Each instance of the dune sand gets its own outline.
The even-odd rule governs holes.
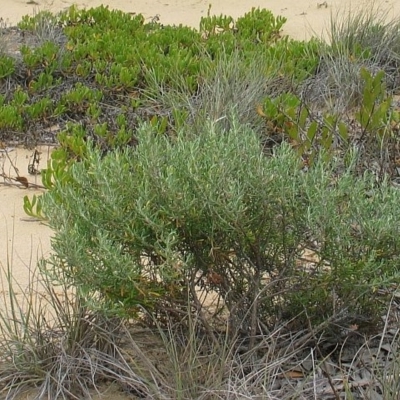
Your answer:
[[[82,1],[62,0],[0,0],[0,15],[7,23],[16,24],[24,15],[29,14],[42,10],[48,10],[52,12],[63,10],[74,4],[82,8],[96,7],[102,4],[107,5],[111,8],[120,9],[126,12],[142,13],[146,18],[151,18],[158,14],[160,18],[160,22],[164,24],[183,24],[198,27],[201,17],[206,15],[210,3],[211,5],[211,13],[217,15],[221,14],[230,15],[235,18],[241,16],[253,7],[257,7],[270,9],[274,14],[284,16],[289,19],[283,32],[298,39],[307,39],[314,33],[320,34],[325,31],[329,23],[331,13],[335,14],[339,10],[348,10],[367,7],[371,7],[371,0],[253,0],[111,0],[86,0]],[[400,2],[395,0],[377,0],[376,4],[378,9],[388,10],[389,17],[395,17],[400,15]]]

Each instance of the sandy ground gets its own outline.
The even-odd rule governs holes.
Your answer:
[[[86,0],[82,1],[62,0],[0,0],[0,16],[5,21],[12,24],[17,23],[23,15],[32,14],[41,10],[48,10],[54,12],[66,9],[73,4],[83,8],[95,7],[102,4],[128,12],[142,13],[147,19],[159,14],[161,23],[168,24],[183,24],[192,26],[197,28],[201,17],[206,15],[210,3],[211,5],[211,13],[217,15],[222,13],[237,17],[247,12],[253,7],[269,8],[274,14],[284,16],[288,18],[284,33],[299,39],[307,39],[314,33],[320,34],[325,31],[329,23],[331,13],[335,14],[339,10],[352,10],[362,7],[371,7],[371,0],[365,0],[262,0],[146,0]],[[389,17],[400,16],[400,2],[396,0],[376,0],[377,8],[388,10]]]
[[[40,194],[43,190],[29,186],[41,184],[40,176],[28,174],[28,166],[32,161],[33,151],[20,148],[15,148],[10,146],[5,149],[0,149],[0,171],[2,175],[14,178],[18,176],[27,178],[30,183],[27,188],[23,185],[13,180],[0,178],[0,268],[4,269],[11,268],[13,276],[16,282],[21,285],[21,291],[28,284],[30,275],[36,264],[36,260],[49,254],[50,246],[50,230],[46,225],[26,215],[23,209],[23,199],[25,195],[31,197],[35,194]],[[50,154],[51,148],[46,146],[37,148],[41,152],[39,168],[45,168],[47,160]],[[4,292],[0,289],[0,295]]]

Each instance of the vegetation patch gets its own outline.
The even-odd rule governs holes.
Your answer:
[[[0,66],[0,137],[32,146],[45,141],[58,144],[46,168],[41,172],[45,195],[24,198],[25,213],[43,220],[54,230],[52,255],[37,266],[50,300],[37,310],[30,301],[26,312],[13,294],[12,277],[9,273],[11,314],[0,314],[3,338],[1,381],[9,399],[30,382],[40,387],[40,397],[86,398],[104,381],[113,380],[139,398],[297,398],[317,395],[323,398],[376,398],[397,390],[381,371],[397,371],[397,333],[392,331],[399,278],[398,127],[397,24],[375,19],[368,13],[333,24],[330,44],[315,39],[301,43],[280,35],[285,19],[256,8],[237,20],[227,16],[207,16],[201,20],[199,30],[144,21],[144,17],[101,8],[87,10],[72,8],[56,16],[46,13],[23,19],[17,28],[2,28]],[[163,375],[132,335],[132,327],[149,331],[166,354],[165,362],[173,376]],[[59,286],[68,302],[61,302],[53,290]],[[48,324],[45,309],[56,310]],[[358,377],[354,364],[364,368],[364,375]],[[375,364],[370,354],[383,356]],[[40,295],[31,288],[31,299]]]

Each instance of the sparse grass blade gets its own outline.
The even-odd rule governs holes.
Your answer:
[[[6,399],[13,399],[26,390],[37,387],[37,399],[54,398],[66,398],[75,399],[90,398],[98,389],[99,382],[111,380],[125,389],[142,395],[148,392],[149,383],[131,368],[120,347],[121,336],[124,331],[123,322],[117,318],[108,318],[98,313],[89,311],[72,288],[64,286],[56,286],[42,269],[30,269],[31,275],[28,288],[20,286],[13,278],[11,265],[3,273],[5,280],[2,285],[3,303],[0,313],[0,390]]]
[[[382,11],[382,7],[372,4],[371,7],[343,10],[331,16],[328,44],[321,46],[321,60],[315,76],[308,79],[304,85],[306,97],[310,104],[321,106],[322,103],[330,112],[343,113],[350,111],[362,101],[363,84],[360,73],[363,68],[368,70],[373,75],[380,71],[384,71],[387,88],[389,92],[394,92],[398,89],[400,81],[399,67],[400,63],[400,22],[396,19],[389,19],[388,12]]]

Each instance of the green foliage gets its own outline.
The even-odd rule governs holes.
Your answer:
[[[4,55],[0,55],[0,79],[3,79],[13,74],[15,70],[15,61],[12,57]]]
[[[271,67],[280,66],[278,71],[281,76],[288,76],[296,83],[301,82],[310,77],[314,72],[318,64],[322,45],[318,40],[312,39],[307,42],[302,42],[283,37],[281,40],[277,41],[275,45],[270,48],[267,55],[271,60],[277,60],[271,63]]]
[[[346,173],[334,182],[331,174],[322,173],[317,181],[315,174],[306,174],[307,195],[312,201],[314,205],[309,214],[309,222],[312,227],[312,235],[318,243],[313,262],[309,262],[309,272],[298,272],[302,275],[294,290],[288,294],[287,299],[292,309],[298,312],[305,311],[310,315],[319,315],[320,322],[339,310],[347,310],[362,325],[379,322],[379,310],[383,303],[378,300],[377,291],[396,281],[399,271],[397,265],[398,260],[397,249],[399,244],[396,239],[395,228],[391,222],[399,217],[396,202],[397,193],[387,181],[379,189],[375,188],[374,178],[367,175],[361,180],[354,177],[351,167]],[[314,167],[323,171],[323,163]],[[312,288],[309,292],[302,292],[305,287]]]
[[[45,218],[42,213],[42,197],[40,196],[33,195],[31,200],[28,196],[24,196],[24,201],[23,208],[25,213],[29,216],[36,218],[45,220]]]
[[[318,157],[322,157],[327,161],[331,158],[335,149],[335,142],[339,140],[347,146],[349,143],[348,130],[347,125],[340,121],[337,116],[326,113],[323,118],[318,120],[314,119],[306,105],[302,103],[298,97],[289,93],[284,93],[274,98],[265,98],[263,109],[259,112],[267,121],[267,127],[269,135],[278,133],[288,140],[307,166],[312,166],[314,162]]]
[[[29,98],[28,94],[23,91],[19,88],[13,93],[13,98],[11,102],[11,105],[13,105],[17,107],[18,113],[21,113],[22,109],[23,111],[23,106],[25,105]]]
[[[7,389],[27,380],[41,386],[41,393],[70,393],[81,385],[96,385],[92,359],[105,361],[95,368],[103,378],[139,383],[140,393],[152,394],[141,389],[148,383],[128,367],[107,356],[120,352],[112,338],[117,317],[148,318],[167,336],[166,321],[174,339],[165,336],[176,375],[173,385],[162,378],[153,387],[159,395],[191,398],[210,396],[209,388],[239,382],[236,392],[252,397],[241,379],[244,369],[259,393],[266,393],[276,376],[276,347],[287,365],[288,349],[293,348],[293,335],[284,343],[274,327],[317,328],[337,335],[354,323],[361,332],[379,324],[389,295],[399,278],[399,222],[398,191],[383,172],[380,182],[362,167],[377,156],[382,166],[396,160],[400,115],[387,92],[388,77],[368,64],[374,52],[355,41],[347,61],[353,64],[353,57],[368,63],[361,71],[362,93],[352,112],[351,124],[336,112],[316,113],[298,86],[305,79],[317,80],[321,42],[299,42],[279,37],[284,18],[274,18],[269,11],[254,9],[239,20],[224,16],[203,18],[199,32],[186,27],[167,27],[103,7],[90,10],[71,9],[53,19],[48,15],[23,20],[24,29],[43,33],[43,38],[53,35],[55,25],[67,34],[68,41],[43,40],[36,48],[23,48],[22,63],[0,59],[0,81],[13,89],[0,94],[0,133],[24,131],[30,127],[60,124],[59,144],[41,175],[46,194],[24,199],[24,212],[49,224],[54,231],[52,256],[41,265],[50,297],[57,306],[56,325],[49,327],[43,313],[30,310],[25,320],[14,313],[8,320],[1,315],[3,333],[9,334],[2,347]],[[227,372],[220,366],[237,364],[237,352],[228,336],[250,337],[250,350],[259,351],[254,342],[258,336],[273,350],[254,363],[258,357],[249,350],[246,363]],[[208,365],[197,357],[204,344],[197,341],[199,331],[214,339],[213,358]],[[58,300],[53,287],[58,284],[77,302],[65,303]],[[57,370],[53,362],[61,353],[76,361],[77,369],[61,363]],[[285,143],[265,149],[265,137],[259,138],[263,129],[273,142],[280,136]],[[226,328],[226,347],[221,347],[220,324]],[[75,388],[69,377],[85,375]],[[382,38],[382,31],[378,26],[370,31]],[[65,376],[66,388],[55,378]],[[31,371],[32,360],[41,364]],[[210,378],[203,379],[205,364]],[[261,391],[253,382],[263,382]],[[94,349],[95,357],[85,357]],[[271,368],[269,377],[263,368]]]
[[[0,129],[14,129],[18,131],[22,131],[24,125],[22,116],[19,113],[18,107],[13,105],[5,105],[0,108]]]
[[[202,17],[200,21],[200,33],[207,38],[211,36],[220,34],[224,32],[228,32],[232,30],[234,25],[234,21],[232,17],[224,16],[223,15],[219,16],[212,16],[208,15],[207,17]]]
[[[207,39],[204,45],[209,56],[213,59],[219,59],[240,50],[242,61],[253,62],[255,53],[264,58],[266,71],[288,76],[299,82],[310,75],[317,65],[320,43],[314,39],[307,43],[291,40],[287,37],[281,37],[281,30],[286,21],[285,17],[275,17],[270,11],[263,9],[262,10],[253,8],[250,12],[239,18],[235,21],[231,18],[223,16],[209,16],[201,18],[200,29],[203,37]]]
[[[40,25],[45,21],[53,21],[54,23],[57,21],[57,17],[55,16],[50,12],[46,11],[43,11],[36,14],[32,17],[28,15],[23,16],[21,20],[18,24],[18,26],[21,30],[34,31],[40,29]]]
[[[52,73],[57,69],[58,65],[58,57],[59,47],[55,43],[51,42],[46,42],[41,46],[34,49],[25,45],[21,47],[21,54],[22,54],[24,63],[29,70],[36,69],[42,67],[44,68],[46,72]]]
[[[365,167],[375,163],[374,172],[377,173],[379,179],[383,179],[386,174],[393,175],[397,164],[398,126],[400,119],[400,114],[393,106],[393,98],[386,93],[385,76],[383,70],[373,74],[364,67],[360,73],[363,84],[362,98],[358,107],[353,110],[355,120],[358,124],[356,131],[351,132],[351,125],[345,122],[340,114],[325,112],[317,116],[311,110],[308,104],[297,96],[287,92],[274,97],[266,97],[263,106],[259,108],[259,114],[267,121],[267,135],[279,134],[289,141],[308,166],[312,165],[316,157],[320,157],[321,151],[326,160],[341,151],[345,162],[346,154],[354,145],[362,148],[358,155],[358,165]]]
[[[64,94],[60,101],[61,105],[65,106],[65,110],[75,113],[80,114],[87,111],[89,107],[97,103],[101,100],[103,95],[101,91],[97,89],[93,89],[86,86],[78,82],[73,89],[68,92]]]
[[[244,16],[237,19],[236,24],[236,28],[242,39],[255,40],[264,44],[268,44],[280,38],[280,33],[283,26],[287,20],[286,18],[281,16],[275,17],[269,10],[253,8],[250,12],[245,14]]]
[[[395,254],[387,249],[398,247],[385,215],[398,218],[392,203],[384,215],[374,211],[384,195],[392,201],[393,193],[387,186],[376,193],[370,179],[355,180],[352,176],[355,158],[348,152],[345,166],[333,162],[340,146],[348,150],[352,142],[348,127],[337,115],[327,113],[317,120],[292,88],[267,97],[258,112],[267,124],[268,134],[281,134],[291,144],[276,150],[269,159],[262,154],[256,133],[237,123],[228,113],[242,111],[247,125],[255,126],[256,108],[264,84],[244,73],[257,54],[259,77],[284,76],[294,84],[308,76],[316,66],[319,42],[301,43],[278,37],[284,19],[275,18],[266,10],[254,10],[236,22],[227,16],[202,18],[200,33],[185,27],[161,27],[157,23],[145,24],[142,18],[100,8],[80,11],[73,8],[59,18],[70,38],[65,50],[73,64],[64,69],[62,60],[53,58],[57,49],[49,43],[34,50],[24,49],[25,62],[32,76],[29,90],[36,93],[75,73],[80,79],[59,95],[55,105],[45,97],[35,101],[22,89],[11,99],[2,98],[1,112],[5,113],[5,127],[22,129],[24,117],[40,119],[68,114],[85,119],[85,125],[71,122],[59,136],[60,148],[54,152],[42,176],[43,184],[50,191],[40,198],[25,199],[24,209],[30,215],[48,219],[56,234],[54,245],[56,253],[48,266],[52,273],[79,287],[86,300],[110,312],[136,314],[142,306],[153,312],[161,312],[166,305],[179,308],[188,291],[194,305],[198,303],[195,281],[203,291],[215,290],[230,313],[230,324],[236,330],[248,325],[254,334],[256,320],[271,321],[278,312],[291,317],[305,310],[313,322],[345,310],[344,304],[351,304],[354,309],[350,319],[365,311],[376,317],[380,303],[375,300],[380,288],[389,285],[397,274]],[[381,139],[398,116],[391,108],[379,73],[374,76],[363,70],[365,85],[362,105],[356,117],[364,132]],[[156,99],[174,91],[192,99],[190,104],[149,112],[147,96]],[[308,267],[298,268],[297,261],[303,249],[308,249],[310,232],[318,243],[315,253],[318,260],[311,275]],[[236,103],[256,84],[258,90],[249,107],[241,110]],[[132,122],[132,114],[144,109],[145,124],[137,132]],[[103,118],[104,102],[118,105],[113,118]],[[372,229],[365,220],[366,214],[381,231]],[[203,108],[192,106],[199,100],[205,104]],[[306,174],[302,169],[305,162],[311,167]],[[354,226],[363,232],[359,235],[353,235]],[[324,304],[323,312],[317,315],[320,304]],[[356,284],[361,274],[365,279]]]
[[[373,77],[370,72],[363,68],[361,75],[364,81],[363,101],[359,111],[354,115],[365,133],[367,132],[382,139],[387,131],[389,124],[388,124],[390,116],[389,112],[392,102],[392,98],[386,94],[384,82],[384,72],[380,71]]]
[[[153,312],[162,312],[166,304],[177,310],[188,291],[192,302],[197,305],[201,290],[214,290],[229,310],[231,329],[257,329],[253,317],[267,325],[280,313],[291,318],[304,310],[313,323],[336,315],[346,321],[360,322],[367,311],[375,323],[380,305],[378,292],[392,283],[398,276],[398,226],[389,222],[400,218],[395,192],[388,184],[376,191],[371,179],[356,180],[352,174],[352,166],[332,182],[332,173],[336,166],[318,158],[307,174],[303,172],[295,153],[286,144],[269,158],[262,154],[258,137],[252,131],[235,126],[229,131],[222,132],[212,125],[206,126],[201,135],[187,136],[181,131],[173,140],[156,132],[157,126],[146,125],[140,129],[137,148],[113,152],[104,156],[83,142],[82,162],[72,164],[68,170],[68,179],[56,178],[42,199],[41,210],[54,230],[54,255],[47,267],[54,276],[62,277],[79,289],[88,302],[109,312],[135,314],[142,306]],[[318,261],[312,267],[298,263],[301,253],[312,244]],[[196,281],[200,292],[193,291]]]
[[[392,96],[388,95],[386,88],[385,72],[379,71],[374,75],[364,68],[361,73],[364,84],[362,103],[359,109],[355,113],[355,118],[359,124],[361,133],[357,139],[363,146],[363,151],[360,158],[360,164],[368,165],[375,173],[378,180],[385,179],[386,176],[397,176],[398,154],[398,128],[400,120],[400,115],[394,104]]]
[[[45,119],[51,116],[53,108],[53,104],[51,100],[47,98],[43,98],[37,101],[37,102],[27,106],[25,110],[27,114],[30,118],[35,120],[38,119]]]
[[[285,126],[285,122],[288,118],[286,117],[294,118],[301,103],[300,99],[296,95],[289,93],[284,93],[274,98],[267,97],[264,102],[262,113],[265,118],[274,126],[274,128],[282,130]]]
[[[167,132],[172,133],[189,120],[193,111],[179,107],[183,111],[181,116],[172,110],[149,106],[149,101],[161,101],[162,94],[176,91],[189,98],[195,99],[214,77],[222,62],[229,63],[229,57],[235,57],[242,68],[251,67],[256,55],[260,75],[267,81],[279,75],[288,81],[299,82],[313,71],[318,60],[318,45],[316,41],[308,43],[293,41],[279,35],[286,19],[273,16],[270,11],[254,9],[236,21],[230,16],[209,16],[202,19],[199,31],[183,26],[162,26],[155,22],[145,23],[143,16],[128,14],[102,7],[82,11],[74,7],[56,16],[46,13],[39,13],[31,18],[26,17],[20,24],[21,28],[41,38],[35,46],[25,44],[21,48],[22,61],[15,70],[14,61],[4,57],[0,63],[0,76],[10,78],[12,87],[20,86],[29,96],[24,115],[27,129],[32,136],[37,138],[37,133],[57,124],[64,129],[66,119],[79,123],[84,117],[89,136],[98,137],[104,147],[128,141],[129,134],[122,133],[120,127],[110,122],[114,114],[123,114],[130,127],[124,131],[133,130],[140,120],[150,121],[155,116],[162,119],[168,114]],[[107,123],[107,140],[96,133]],[[1,133],[10,135],[10,124],[6,123],[0,129]],[[53,105],[49,106],[48,99],[52,99]],[[112,140],[113,135],[121,137]],[[26,77],[21,83],[20,76]]]

